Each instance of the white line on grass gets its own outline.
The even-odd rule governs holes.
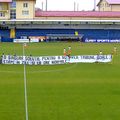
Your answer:
[[[26,120],[28,120],[28,108],[27,95],[27,85],[26,72],[26,68],[25,57],[24,59],[24,88],[25,102],[25,108]],[[25,56],[25,52],[24,45],[23,43],[23,56]]]

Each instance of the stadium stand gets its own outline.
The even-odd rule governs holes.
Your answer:
[[[1,40],[0,41],[3,42],[3,41],[6,42],[12,42],[13,41],[10,37],[10,29],[0,29],[0,36]]]
[[[77,32],[83,36],[82,40],[84,41],[86,39],[112,39],[110,40],[114,39],[112,40],[116,39],[120,39],[120,30],[118,29],[76,29],[78,30],[74,29],[16,29],[16,38],[21,38],[21,36],[28,36],[26,37],[33,36],[47,36],[49,34],[54,34],[52,35],[57,34],[68,34],[66,35],[70,34],[71,35],[75,34],[75,31],[79,31]],[[12,42],[12,39],[10,37],[10,30],[8,29],[0,29],[0,33],[1,41],[4,42]]]
[[[78,34],[82,34],[84,39],[88,38],[89,39],[120,39],[120,30],[111,30],[95,29],[90,30],[92,29],[78,29],[80,30],[76,30],[80,33]],[[20,36],[47,36],[47,34],[73,34],[75,33],[75,29],[31,29],[33,30],[25,29],[17,29],[16,32],[17,38],[20,38]]]

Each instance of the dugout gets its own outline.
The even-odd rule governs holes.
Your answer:
[[[72,41],[70,42],[75,41],[82,41],[83,35],[81,34],[82,35],[78,34],[80,35],[70,34],[47,34],[46,39],[48,41],[69,41],[67,42]]]

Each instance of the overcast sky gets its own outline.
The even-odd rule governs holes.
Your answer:
[[[74,2],[76,2],[76,10],[77,10],[77,8],[81,11],[82,10],[93,10],[94,6],[94,0],[48,0],[48,10],[52,10],[50,11],[55,10],[60,10],[58,11],[62,10],[60,11],[64,10],[62,11],[66,10],[69,11],[73,11],[74,9]],[[46,0],[37,0],[36,5],[36,7],[42,8],[42,1],[44,5],[43,6],[43,10],[45,10],[45,8]],[[96,0],[96,5],[99,1],[101,0]],[[79,5],[77,5],[78,3]],[[79,6],[78,8],[77,6]]]

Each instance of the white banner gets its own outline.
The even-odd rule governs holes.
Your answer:
[[[35,38],[37,39],[30,39],[30,42],[34,43],[39,42],[39,39]]]
[[[29,39],[14,39],[13,42],[16,43],[29,43]]]
[[[2,58],[2,64],[21,64],[36,65],[48,65],[61,64],[65,64],[66,63],[66,59],[65,58],[67,57],[61,56],[42,56],[38,57],[28,56],[16,56],[8,55],[4,55]]]
[[[105,63],[113,61],[112,60],[112,55],[87,55],[71,56],[72,57],[64,56],[42,56],[38,57],[32,56],[19,56],[13,55],[15,56],[11,55],[3,55],[2,58],[2,64],[21,64],[36,65],[53,65],[58,64],[73,63],[90,63],[101,62]]]
[[[120,39],[112,39],[114,40],[106,39],[85,39],[85,42],[90,42],[94,43],[92,42],[103,43],[120,43]]]
[[[112,60],[112,55],[82,55],[78,56],[71,56],[69,60],[69,58],[66,59],[66,62],[73,63],[80,63],[78,62],[83,63],[90,63],[101,62],[105,63],[113,61]]]

